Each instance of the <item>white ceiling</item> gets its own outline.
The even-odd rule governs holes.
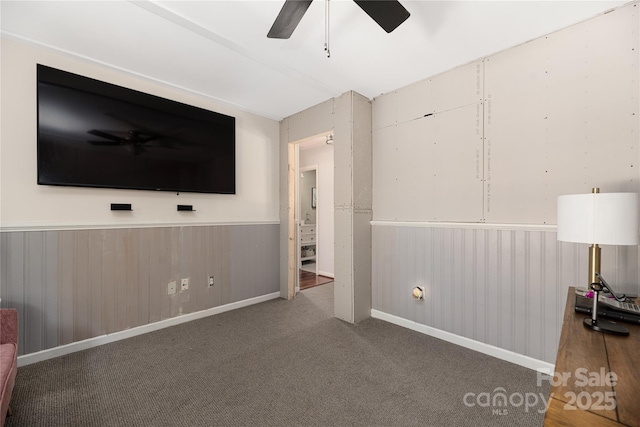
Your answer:
[[[278,120],[350,90],[371,98],[592,17],[627,2],[623,1],[400,1],[412,15],[390,35],[386,33],[351,0],[330,0],[330,59],[324,51],[325,0],[315,0],[289,40],[268,39],[266,35],[285,0],[235,1],[8,1],[2,0],[0,6],[2,35],[40,44],[128,72],[198,93],[260,115]]]

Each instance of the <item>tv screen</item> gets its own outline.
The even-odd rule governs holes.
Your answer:
[[[37,94],[38,116],[37,142],[38,164],[38,185],[52,185],[212,193],[235,194],[235,118],[45,66],[37,65]]]

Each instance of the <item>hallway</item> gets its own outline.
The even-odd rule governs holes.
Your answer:
[[[334,281],[334,279],[326,276],[319,275],[309,272],[303,270],[299,270],[300,273],[299,288],[302,292],[302,290],[329,283]]]

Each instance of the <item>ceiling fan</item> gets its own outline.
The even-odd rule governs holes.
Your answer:
[[[133,151],[134,155],[138,155],[148,151],[147,148],[159,148],[178,149],[168,144],[149,145],[146,143],[162,138],[162,135],[157,135],[142,131],[137,130],[121,131],[106,131],[94,129],[86,133],[103,138],[102,140],[89,140],[87,142],[93,145],[104,146],[124,146]]]
[[[371,0],[365,1],[353,0],[362,9],[379,25],[388,33],[392,32],[396,28],[408,18],[411,14],[396,0]],[[267,35],[268,38],[287,39],[290,37],[311,4],[312,0],[286,0],[282,8]]]
[[[146,129],[145,127],[115,113],[105,113],[105,115],[121,123],[119,126],[122,130],[107,130],[93,129],[86,132],[103,139],[86,141],[90,144],[98,146],[121,146],[137,155],[147,152],[149,148],[164,148],[168,149],[179,150],[173,143],[181,132],[176,127],[169,130],[165,130],[162,134]]]

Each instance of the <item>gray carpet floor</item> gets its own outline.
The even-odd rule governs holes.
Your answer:
[[[544,403],[528,408],[518,396],[549,395],[548,386],[538,387],[536,372],[376,319],[368,319],[353,326],[333,317],[333,283],[302,291],[293,301],[274,300],[19,368],[12,404],[14,415],[7,418],[6,426],[491,426],[542,426]],[[500,407],[489,404],[497,388],[502,388],[513,403]]]

